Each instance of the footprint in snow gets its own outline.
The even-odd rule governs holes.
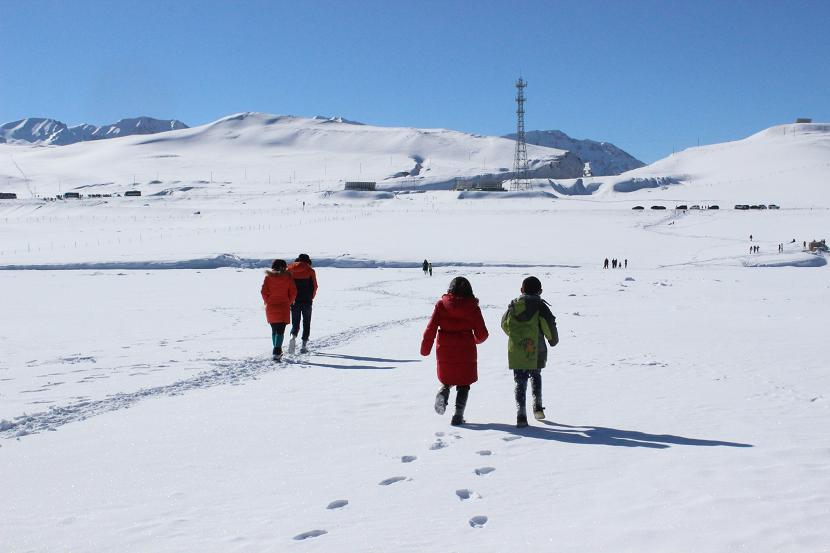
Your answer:
[[[439,450],[448,447],[448,446],[443,440],[439,439],[431,445],[429,449],[432,450]]]
[[[386,486],[405,480],[406,480],[406,477],[402,476],[394,476],[396,477],[392,477],[382,480],[379,484],[379,485]]]
[[[348,500],[342,499],[340,500],[335,500],[328,504],[327,509],[330,510],[339,509],[344,507],[348,505],[349,504]]]
[[[489,450],[481,450],[476,452],[479,455],[484,456],[488,456],[492,454],[493,453]]]
[[[410,455],[406,455],[401,457],[401,462],[404,463],[409,463],[413,462],[417,460],[417,456]]]
[[[318,537],[322,535],[327,534],[327,530],[313,530],[306,532],[296,535],[292,539],[300,541],[305,539]]]
[[[520,436],[506,436],[508,437],[503,437],[502,440],[508,442],[520,439],[522,437]]]
[[[494,467],[479,467],[481,468],[476,468],[474,471],[476,475],[480,475],[479,476],[488,474],[496,470]]]
[[[473,499],[477,499],[481,498],[481,495],[468,489],[460,489],[455,491],[455,493],[459,498],[462,501]]]
[[[483,528],[488,521],[488,516],[473,516],[469,521],[470,526],[474,528]]]

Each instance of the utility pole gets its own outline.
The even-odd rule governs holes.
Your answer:
[[[524,105],[525,101],[524,90],[528,84],[520,77],[515,85],[517,89],[516,101],[517,105],[517,120],[516,147],[514,159],[514,176],[510,186],[510,190],[528,190],[530,186],[528,175],[527,142],[526,144],[524,117],[525,112]]]

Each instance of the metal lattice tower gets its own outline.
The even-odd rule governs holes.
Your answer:
[[[524,105],[526,99],[524,93],[527,83],[520,77],[515,85],[517,89],[516,101],[517,105],[517,122],[516,145],[514,161],[514,177],[510,185],[510,190],[528,190],[531,186],[528,177],[528,167],[527,146],[525,133],[524,116],[525,112]]]

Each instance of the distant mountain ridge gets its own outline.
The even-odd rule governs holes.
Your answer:
[[[115,123],[101,126],[83,124],[71,127],[58,120],[45,118],[28,118],[0,125],[0,143],[12,143],[17,142],[37,144],[62,146],[81,142],[114,138],[125,136],[156,134],[162,132],[189,128],[186,124],[178,120],[163,120],[143,116],[139,117],[122,119]]]
[[[576,155],[584,162],[590,162],[593,175],[600,176],[617,175],[627,171],[645,166],[646,165],[623,150],[608,142],[600,142],[588,139],[583,140],[575,139],[558,130],[552,130],[540,131],[536,130],[526,132],[526,141],[530,144],[570,151]],[[505,138],[516,139],[516,133],[505,135]]]

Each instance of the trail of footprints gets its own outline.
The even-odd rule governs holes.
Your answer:
[[[449,447],[453,440],[461,439],[460,435],[456,433],[435,432],[436,441],[429,448],[432,452]],[[454,490],[456,497],[463,502],[482,499],[482,495],[468,488]],[[328,533],[325,529],[315,529],[295,535],[293,539],[299,541],[322,536]],[[378,486],[390,486],[402,482],[412,481],[412,479],[405,476],[392,476],[379,481]],[[468,523],[471,528],[483,528],[489,520],[486,515],[477,515],[470,518]],[[327,506],[327,510],[339,510],[349,505],[349,501],[345,499],[339,499],[330,502]],[[476,476],[483,477],[495,471],[496,467],[488,466],[474,468],[473,472]],[[400,457],[401,463],[406,464],[417,461],[418,457],[414,455],[404,455]],[[492,456],[493,452],[487,449],[483,449],[475,452],[482,457]],[[519,436],[511,436],[501,439],[507,442],[522,438]]]

